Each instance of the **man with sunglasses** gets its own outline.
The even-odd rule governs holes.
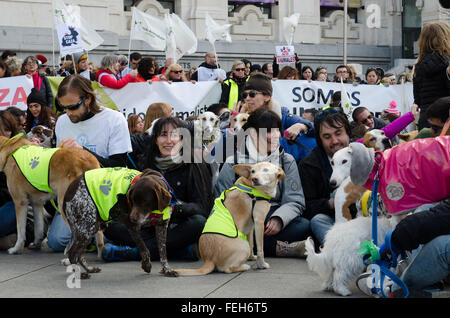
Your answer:
[[[374,117],[375,116],[371,113],[369,111],[366,107],[361,106],[356,108],[355,108],[352,114],[352,117],[355,122],[359,125],[363,125],[367,126],[370,130],[375,129],[379,129],[384,128],[387,124],[386,122],[378,118]]]
[[[126,119],[120,112],[100,106],[96,103],[96,97],[90,81],[79,75],[72,75],[65,78],[59,86],[55,102],[59,110],[64,112],[56,122],[55,131],[57,146],[81,147],[91,152],[98,160],[102,167],[127,167],[127,153],[132,152],[130,136]],[[70,239],[70,230],[62,219],[61,215],[57,214],[53,219],[48,235],[48,246],[55,251],[63,251]]]
[[[232,73],[231,78],[225,80],[222,84],[222,92],[220,102],[221,103],[228,105],[228,109],[232,110],[235,104],[237,104],[239,100],[243,100],[242,95],[244,88],[245,83],[250,79],[245,74],[245,66],[244,62],[240,61],[236,61],[232,66]]]
[[[331,187],[329,182],[331,177],[332,172],[331,159],[335,152],[348,146],[350,141],[351,131],[350,124],[345,114],[338,108],[331,107],[318,113],[315,117],[314,123],[315,131],[315,137],[317,145],[306,157],[299,161],[298,167],[306,202],[306,209],[303,216],[311,221],[310,223],[312,232],[321,246],[324,241],[325,234],[334,223],[335,210],[334,209],[334,195],[336,190]],[[356,208],[353,204],[351,207],[351,213],[356,214]]]

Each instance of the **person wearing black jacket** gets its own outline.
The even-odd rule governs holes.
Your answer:
[[[413,85],[414,103],[418,105],[420,109],[420,117],[418,125],[419,130],[430,126],[427,120],[426,111],[429,106],[436,100],[442,97],[450,96],[450,67],[449,63],[450,55],[450,46],[449,42],[450,34],[450,26],[444,22],[438,22],[436,23],[430,23],[424,26],[418,40],[419,54],[415,68],[413,80]]]
[[[196,243],[197,243],[213,204],[212,181],[212,175],[208,164],[184,162],[182,153],[179,148],[182,142],[177,130],[179,128],[186,128],[182,121],[174,117],[164,117],[156,121],[153,128],[145,160],[139,170],[149,168],[160,172],[174,191],[176,198],[178,202],[173,208],[167,233],[166,247],[169,258],[180,258],[188,260],[197,260],[198,258]],[[114,244],[107,244],[102,252],[102,256],[105,261],[139,260],[139,253],[124,224],[112,220],[108,225],[104,236]],[[141,230],[141,235],[150,252],[151,260],[159,260],[159,254],[154,227],[146,227]]]
[[[329,108],[318,113],[315,118],[314,125],[317,145],[310,154],[298,162],[298,168],[305,198],[306,206],[303,216],[311,221],[311,229],[319,244],[323,244],[326,233],[334,223],[335,216],[334,203],[334,195],[336,190],[331,187],[329,183],[332,174],[331,159],[335,152],[349,145],[351,132],[350,125],[346,116],[340,111],[334,108]],[[355,205],[351,205],[350,210],[353,216],[357,213]]]

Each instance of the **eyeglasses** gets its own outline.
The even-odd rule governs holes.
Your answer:
[[[73,111],[81,107],[85,101],[87,97],[85,96],[83,97],[82,97],[78,103],[71,105],[61,105],[57,96],[55,99],[55,102],[57,106],[59,106],[60,109],[64,111],[68,110]]]
[[[343,70],[335,72],[339,74],[340,73],[348,73],[348,71],[346,70]]]
[[[125,66],[129,63],[127,62],[121,62],[120,64],[121,66]]]
[[[174,71],[170,71],[176,74],[180,74],[184,71],[182,70],[175,70],[177,71],[173,70]]]
[[[240,71],[245,71],[245,68],[236,68],[235,71],[239,72]]]
[[[369,120],[373,118],[373,116],[371,113],[368,117],[361,121],[361,123],[365,125],[368,121]]]
[[[250,98],[254,98],[257,94],[261,94],[261,92],[256,91],[253,91],[249,92],[243,92],[242,94],[242,98],[245,99],[246,99],[248,95]]]
[[[327,116],[330,115],[334,115],[342,112],[339,110],[333,107],[329,107],[331,108],[328,108],[319,112],[315,117],[317,120],[321,120]]]

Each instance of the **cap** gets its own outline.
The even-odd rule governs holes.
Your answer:
[[[39,54],[35,56],[38,60],[39,61],[38,64],[41,65],[46,65],[47,60],[48,62],[47,58],[43,55]]]

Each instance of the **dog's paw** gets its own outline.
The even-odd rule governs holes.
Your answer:
[[[257,259],[256,255],[253,255],[253,254],[249,256],[248,260],[251,261],[255,261]]]
[[[71,264],[69,258],[63,258],[65,259],[61,259],[60,263],[65,266],[69,266]]]
[[[269,269],[270,267],[270,265],[266,262],[263,260],[259,259],[258,261],[257,259],[257,268],[260,269]]]
[[[350,296],[352,294],[350,290],[346,287],[342,286],[337,286],[339,287],[334,288],[335,293],[336,293],[342,296]]]
[[[163,267],[160,271],[161,274],[163,274],[168,277],[178,277],[179,275],[177,271],[171,268],[165,268]]]
[[[142,260],[141,267],[146,273],[150,273],[152,268],[152,266],[151,262],[147,261],[143,261]]]
[[[80,273],[80,279],[89,279],[90,277],[91,276],[87,273],[85,272],[81,272],[83,273]]]
[[[21,248],[11,247],[13,248],[9,248],[8,250],[8,254],[12,255],[13,254],[22,254],[23,252],[23,247]]]

